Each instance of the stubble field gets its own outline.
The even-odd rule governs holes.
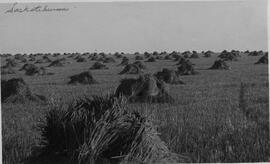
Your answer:
[[[269,144],[269,131],[262,127],[269,124],[269,101],[268,64],[253,64],[262,56],[249,56],[242,54],[238,61],[227,62],[231,68],[230,70],[210,70],[208,69],[218,57],[218,53],[208,58],[202,57],[189,60],[195,64],[195,70],[200,74],[185,76],[181,76],[181,80],[186,84],[178,85],[170,85],[170,90],[169,94],[177,101],[173,104],[163,103],[129,103],[129,108],[140,112],[151,120],[159,133],[160,137],[167,145],[172,152],[188,156],[192,162],[244,162],[255,161],[257,162],[270,160]],[[24,75],[24,72],[18,71],[23,65],[23,63],[16,67],[16,74],[6,75],[1,75],[1,80],[17,77],[22,77],[30,87],[33,92],[46,96],[50,103],[68,103],[77,98],[82,96],[103,95],[114,92],[119,84],[121,79],[129,77],[136,77],[139,75],[117,75],[123,68],[123,66],[117,66],[121,61],[121,59],[116,59],[116,63],[111,63],[105,64],[110,68],[106,70],[91,70],[93,76],[98,82],[98,84],[88,85],[68,85],[69,78],[68,77],[88,70],[95,61],[86,60],[87,62],[79,63],[71,58],[67,58],[68,63],[63,67],[47,67],[48,71],[54,73],[54,75],[39,76],[30,76]],[[37,127],[39,122],[43,120],[49,104],[30,103],[19,104],[2,103],[2,129],[3,157],[4,163],[17,163],[22,161],[31,155],[39,144],[40,140],[40,133]],[[154,73],[163,69],[161,68],[177,68],[176,62],[169,60],[158,60],[155,62],[145,62],[146,68],[145,73]],[[243,110],[247,110],[257,119],[252,119],[248,118]],[[131,63],[135,60],[133,55],[127,55]],[[35,64],[39,66],[46,66],[49,64]],[[1,63],[3,66],[5,62],[2,57]],[[49,57],[55,59],[59,57]]]

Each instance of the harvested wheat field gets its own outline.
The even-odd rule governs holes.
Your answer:
[[[98,163],[105,162],[109,163],[142,162],[146,163],[171,162],[227,162],[250,161],[269,161],[269,128],[268,64],[253,64],[263,56],[251,56],[241,53],[238,61],[227,61],[231,69],[227,70],[209,69],[218,58],[219,54],[215,54],[205,59],[201,53],[200,60],[189,58],[198,74],[188,76],[179,74],[173,76],[177,76],[185,83],[181,85],[173,85],[166,82],[166,91],[175,101],[171,103],[164,101],[158,102],[150,101],[133,102],[123,95],[113,96],[122,80],[139,78],[140,74],[118,74],[126,66],[119,66],[122,60],[114,57],[115,63],[106,63],[108,69],[96,70],[90,72],[98,83],[87,85],[80,84],[74,85],[68,85],[71,76],[87,71],[97,61],[77,62],[65,55],[61,55],[57,57],[49,56],[53,61],[62,58],[66,58],[66,64],[62,67],[46,67],[55,74],[40,76],[28,76],[20,70],[24,64],[20,63],[14,67],[16,74],[2,74],[2,81],[21,77],[33,92],[45,96],[48,102],[44,104],[34,101],[21,101],[16,103],[2,102],[3,134],[3,157],[4,163],[17,163],[21,161],[25,163],[86,163],[90,161]],[[155,95],[155,86],[151,87],[151,82],[146,86],[142,83],[136,83],[136,88],[131,83],[121,86],[123,91],[134,90],[134,95],[144,100],[144,96]],[[159,66],[173,70],[177,70],[177,61],[171,60],[156,60],[156,62],[146,62],[145,74],[154,74],[161,70]],[[136,55],[130,54],[124,54],[132,62],[136,61]],[[12,56],[6,57],[2,55],[1,64],[5,64],[7,58],[13,58]],[[140,154],[137,149],[141,149],[146,153]],[[40,63],[39,67],[48,65],[45,63]],[[43,56],[36,56],[37,60]],[[109,127],[103,123],[107,122]],[[139,91],[144,87],[143,92]]]
[[[151,1],[144,2],[135,0],[131,2],[100,2],[16,3],[0,3],[1,35],[0,39],[1,81],[2,160],[2,164],[165,164],[188,163],[229,163],[270,162],[269,101],[269,85],[267,9],[267,0],[203,1]]]

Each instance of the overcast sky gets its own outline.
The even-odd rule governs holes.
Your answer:
[[[11,8],[12,4],[0,4],[0,53],[19,53],[54,52],[91,52],[95,51],[102,52],[129,52],[160,51],[209,50],[220,51],[225,49],[230,50],[234,49],[243,50],[267,50],[267,0],[241,0],[243,1],[209,2],[128,2],[78,3],[47,3],[49,8],[64,7],[70,10],[66,12],[5,13],[5,11]],[[38,5],[33,3],[25,4],[21,3],[16,6],[22,8],[25,6],[32,7]]]

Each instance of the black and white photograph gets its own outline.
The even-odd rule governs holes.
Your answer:
[[[0,163],[7,164],[165,164],[188,163],[229,163],[270,162],[269,103],[268,32],[268,0],[225,0],[133,1],[57,1],[28,2],[20,0],[0,3],[1,114],[1,142],[2,158]]]

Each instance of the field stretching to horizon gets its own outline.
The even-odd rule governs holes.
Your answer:
[[[210,57],[205,57],[203,53],[198,53],[196,58],[186,57],[193,64],[196,75],[178,75],[185,84],[169,84],[168,94],[175,99],[174,103],[153,103],[145,102],[127,103],[128,110],[137,112],[151,121],[161,140],[164,141],[170,152],[185,156],[191,162],[270,162],[269,121],[269,87],[268,64],[254,64],[264,55],[250,55],[240,51],[236,61],[225,61],[231,69],[209,69],[219,57],[220,53],[211,53]],[[53,105],[63,107],[81,97],[102,96],[114,93],[119,85],[121,80],[127,78],[137,78],[139,74],[119,74],[125,66],[119,66],[123,57],[118,58],[112,54],[106,54],[107,57],[112,57],[116,62],[104,63],[109,69],[90,70],[93,78],[98,82],[90,85],[79,84],[73,85],[68,84],[71,76],[87,71],[96,61],[89,58],[90,54],[77,54],[71,57],[62,54],[52,55],[47,56],[53,61],[65,57],[64,65],[60,67],[46,67],[51,63],[34,63],[38,60],[42,59],[42,55],[32,55],[34,59],[27,55],[23,56],[27,61],[15,60],[18,64],[12,68],[16,73],[10,74],[1,74],[1,80],[8,80],[14,78],[22,78],[29,86],[32,92],[46,97],[46,103],[40,103],[31,101],[16,103],[2,102],[2,137],[3,163],[7,164],[28,163],[64,163],[59,159],[52,161],[46,159],[38,158],[31,162],[27,160],[38,155],[42,138],[39,123],[46,121],[46,115]],[[141,56],[145,59],[141,60],[146,67],[143,73],[153,74],[165,68],[176,70],[178,66],[174,58],[164,59],[169,53],[156,56],[163,56],[152,62],[145,62],[147,59],[144,54],[121,54],[128,58],[130,63],[136,61],[135,56]],[[32,63],[39,67],[43,66],[52,75],[36,75],[32,76],[26,75],[24,71],[19,71],[25,63]],[[14,59],[10,56],[1,56],[1,67],[7,63],[6,58]],[[85,62],[77,62],[76,56],[84,57]]]

